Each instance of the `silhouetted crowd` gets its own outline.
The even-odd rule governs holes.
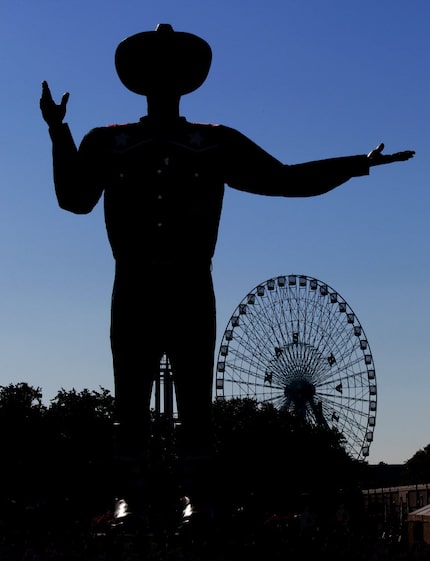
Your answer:
[[[0,560],[5,561],[149,561],[155,560],[231,561],[239,559],[273,561],[287,559],[294,561],[316,555],[328,557],[333,561],[342,560],[355,561],[430,560],[430,547],[423,544],[408,546],[406,535],[367,527],[366,523],[353,528],[352,517],[342,504],[338,506],[334,519],[324,520],[306,504],[300,513],[274,513],[259,511],[249,505],[232,509],[228,504],[223,513],[194,512],[192,502],[185,497],[178,504],[170,519],[152,517],[151,524],[142,516],[129,511],[121,501],[104,512],[96,513],[91,517],[80,518],[76,511],[74,520],[66,510],[47,513],[48,505],[4,505],[0,522]]]

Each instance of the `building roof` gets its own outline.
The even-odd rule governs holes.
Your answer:
[[[429,521],[430,523],[430,504],[428,504],[418,509],[413,511],[408,514],[408,521]]]

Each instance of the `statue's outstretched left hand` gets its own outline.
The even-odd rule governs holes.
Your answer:
[[[382,153],[385,144],[381,143],[374,149],[368,153],[367,157],[369,161],[369,165],[372,166],[381,165],[399,161],[405,161],[410,159],[415,155],[415,151],[409,150],[386,155]]]

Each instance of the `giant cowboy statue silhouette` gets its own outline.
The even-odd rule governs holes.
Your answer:
[[[407,160],[414,156],[413,150],[384,156],[382,144],[368,154],[340,157],[291,165],[282,163],[241,133],[228,126],[188,122],[179,112],[181,97],[197,89],[205,80],[211,64],[212,50],[205,40],[191,33],[175,31],[169,24],[159,24],[155,30],[138,33],[123,40],[116,49],[115,64],[120,81],[131,91],[147,98],[147,114],[136,123],[97,127],[88,132],[77,148],[65,119],[69,93],[64,94],[59,105],[54,102],[47,82],[43,82],[40,104],[43,117],[48,125],[53,149],[53,173],[56,194],[60,208],[79,214],[90,213],[103,195],[106,229],[115,262],[115,274],[112,299],[111,330],[115,399],[122,454],[145,457],[149,427],[151,393],[154,379],[159,375],[160,360],[165,353],[170,361],[182,431],[181,450],[185,457],[209,455],[211,439],[211,415],[216,317],[210,264],[214,254],[225,186],[259,195],[282,197],[308,197],[324,194],[354,177],[368,175],[372,166]]]

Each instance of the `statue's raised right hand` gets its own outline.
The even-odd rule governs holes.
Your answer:
[[[42,94],[40,100],[40,107],[44,121],[45,120],[49,127],[53,127],[62,123],[66,113],[66,106],[70,95],[68,92],[63,95],[60,104],[56,104],[53,99],[47,81],[42,81]]]

